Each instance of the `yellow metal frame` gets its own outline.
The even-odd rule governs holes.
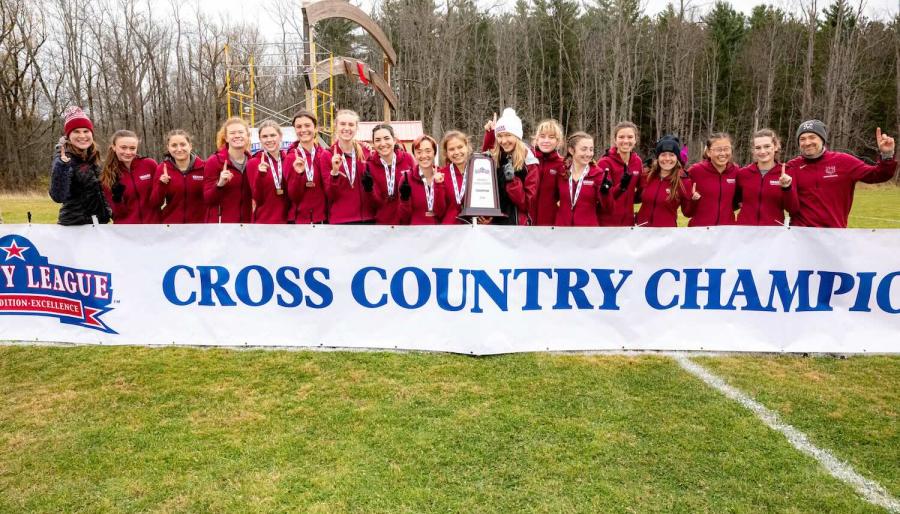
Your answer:
[[[227,117],[236,116],[248,121],[251,126],[255,126],[257,110],[256,91],[257,70],[255,55],[251,52],[247,58],[247,64],[234,63],[232,49],[227,43],[224,47],[225,61],[225,94]],[[323,137],[331,137],[334,129],[334,81],[333,77],[334,59],[330,51],[319,48],[311,40],[310,45],[311,61],[313,65],[310,70],[314,85],[318,82],[316,78],[316,55],[320,50],[329,62],[330,76],[326,82],[306,90],[307,104],[318,118],[319,131]],[[260,105],[260,111],[264,113],[272,111]]]

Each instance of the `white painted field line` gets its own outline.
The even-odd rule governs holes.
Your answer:
[[[857,215],[852,215],[849,217],[854,218],[868,219],[875,220],[884,221],[896,223],[900,224],[900,220],[884,218],[877,217],[873,217]]]
[[[670,354],[681,367],[727,397],[736,401],[752,412],[770,428],[783,434],[795,448],[817,460],[834,477],[854,487],[863,498],[873,504],[894,513],[900,513],[900,502],[879,484],[860,475],[849,464],[842,461],[827,450],[820,448],[813,444],[803,432],[780,420],[777,413],[767,408],[738,389],[729,385],[721,378],[712,373],[702,366],[694,362],[684,355],[678,354]]]

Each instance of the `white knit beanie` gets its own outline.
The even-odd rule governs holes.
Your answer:
[[[497,135],[504,132],[512,134],[521,140],[523,139],[523,132],[522,121],[516,114],[515,110],[511,108],[505,108],[502,113],[501,117],[497,121],[494,130]]]

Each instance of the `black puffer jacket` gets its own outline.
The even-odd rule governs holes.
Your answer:
[[[100,172],[99,167],[91,158],[86,161],[80,159],[77,155],[67,154],[70,159],[68,163],[62,161],[57,146],[52,165],[49,194],[54,201],[63,204],[59,211],[58,224],[63,225],[83,225],[92,223],[91,216],[97,216],[99,223],[108,223],[111,218],[111,210],[103,194],[99,178]]]

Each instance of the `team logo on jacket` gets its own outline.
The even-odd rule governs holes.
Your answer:
[[[827,177],[831,177],[836,175],[837,174],[836,167],[834,166],[826,166],[824,170],[825,176]]]
[[[0,315],[27,315],[53,317],[64,323],[93,329],[112,334],[117,333],[100,320],[100,316],[111,310],[112,292],[111,277],[109,273],[71,268],[50,263],[27,238],[14,234],[0,236]]]

